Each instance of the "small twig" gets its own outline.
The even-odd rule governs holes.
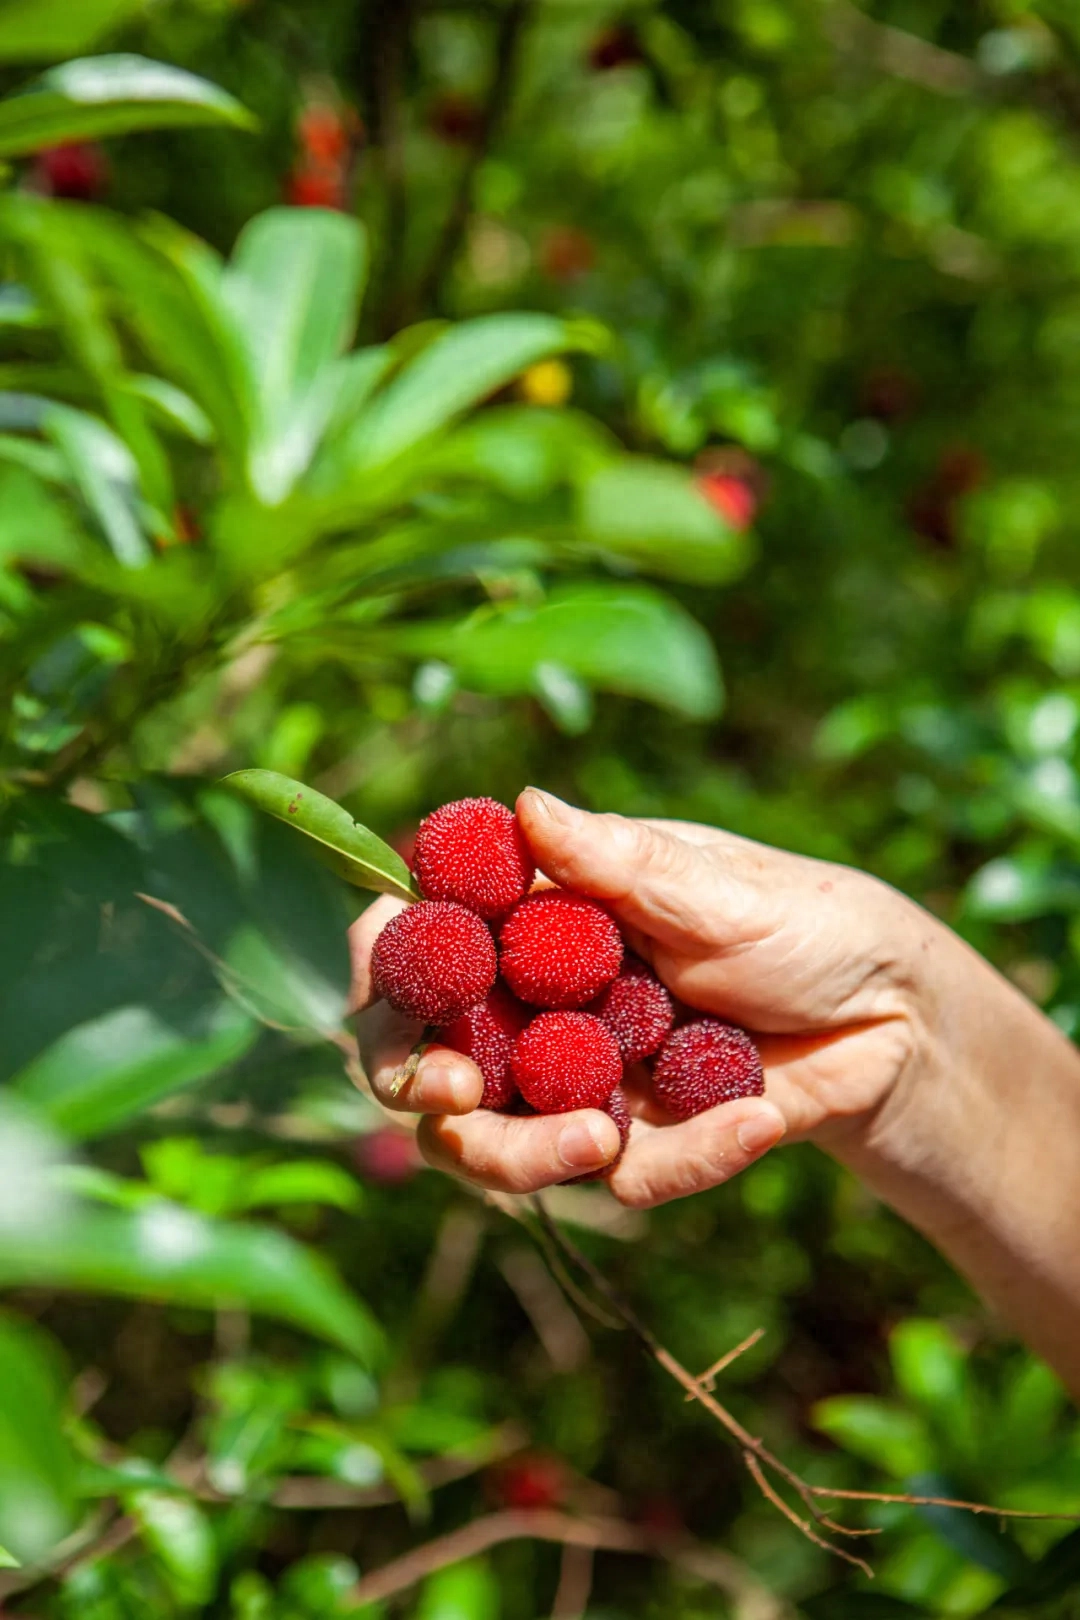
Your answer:
[[[366,1487],[350,1487],[337,1481],[315,1476],[295,1476],[279,1480],[272,1499],[275,1507],[294,1510],[312,1510],[342,1508],[363,1508],[400,1502],[400,1494],[392,1484],[387,1483]],[[529,1435],[515,1423],[507,1423],[494,1430],[480,1442],[460,1451],[448,1453],[420,1465],[418,1471],[426,1488],[431,1490],[462,1480],[524,1449],[529,1443]]]
[[[847,0],[830,0],[825,13],[825,27],[836,45],[886,72],[942,94],[966,94],[978,89],[984,77],[972,61],[899,28],[876,21]]]
[[[585,1275],[670,1376],[717,1420],[740,1446],[745,1464],[763,1493],[808,1539],[871,1574],[864,1562],[824,1539],[783,1501],[765,1475],[768,1468],[797,1493],[818,1526],[844,1536],[860,1535],[866,1532],[841,1525],[822,1513],[817,1504],[820,1498],[859,1501],[870,1501],[901,1505],[949,1507],[1009,1519],[1080,1522],[1080,1514],[1007,1509],[955,1499],[900,1493],[869,1492],[811,1485],[774,1455],[759,1438],[752,1436],[736,1418],[665,1348],[593,1262],[560,1230],[538,1197],[533,1200],[543,1228],[549,1237]]]
[[[759,1342],[764,1335],[764,1329],[758,1328],[751,1333],[739,1344],[719,1358],[713,1365],[698,1377],[697,1382],[703,1389],[710,1393],[714,1391],[717,1377],[735,1361]],[[695,1396],[688,1393],[685,1397],[686,1402],[694,1401]]]
[[[410,1052],[404,1064],[399,1067],[392,1079],[390,1087],[390,1098],[396,1098],[408,1082],[415,1077],[421,1059],[437,1033],[436,1027],[430,1025],[425,1027],[416,1043]]]
[[[592,1590],[594,1562],[594,1549],[569,1543],[563,1546],[559,1582],[552,1609],[551,1620],[583,1620]]]
[[[769,1592],[744,1565],[730,1555],[679,1537],[657,1536],[619,1519],[579,1518],[552,1510],[507,1510],[483,1517],[420,1546],[365,1576],[344,1596],[356,1605],[381,1601],[407,1590],[438,1570],[480,1554],[504,1542],[520,1539],[542,1540],[596,1551],[603,1550],[663,1558],[716,1585],[740,1605],[741,1613],[756,1620],[792,1620],[792,1611],[785,1601]]]
[[[783,1499],[769,1481],[757,1457],[751,1450],[743,1451],[743,1461],[763,1496],[811,1542],[857,1568],[869,1578],[873,1578],[873,1570],[865,1561],[826,1540]]]

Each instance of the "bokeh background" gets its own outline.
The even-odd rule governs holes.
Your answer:
[[[1080,16],[1072,0],[1,0],[0,17],[0,675],[4,696],[0,894],[0,1589],[4,1613],[71,1620],[320,1620],[333,1615],[440,1620],[754,1620],[1080,1614],[1080,1532],[904,1506],[863,1511],[874,1583],[809,1543],[756,1492],[724,1435],[630,1340],[569,1304],[521,1217],[421,1168],[410,1136],[365,1098],[346,1019],[344,930],[363,902],[216,782],[254,764],[308,780],[400,847],[435,803],[539,782],[588,807],[698,819],[880,873],[964,932],[1072,1034],[1080,1025],[1080,529]],[[815,1482],[1080,1512],[1080,1426],[1053,1377],[1008,1337],[927,1245],[813,1149],[785,1149],[718,1192],[640,1216],[591,1187],[552,1196],[560,1220],[692,1371],[763,1329],[720,1386],[737,1417]],[[597,1553],[530,1536],[483,1544],[506,1510],[563,1515]]]

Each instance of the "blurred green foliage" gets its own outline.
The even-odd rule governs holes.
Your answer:
[[[1076,1613],[1080,1535],[1059,1523],[978,1519],[947,1509],[869,1508],[875,1586],[808,1544],[756,1494],[722,1436],[616,1334],[577,1326],[521,1229],[504,1214],[418,1167],[414,1147],[353,1084],[344,936],[357,898],[213,779],[252,766],[304,777],[398,843],[434,803],[538,780],[589,806],[695,818],[872,869],[939,911],[1075,1034],[1080,1028],[1080,605],[1076,559],[1080,452],[1080,21],[1068,0],[78,0],[2,0],[0,16],[0,687],[3,691],[0,1039],[0,1566],[5,1613],[99,1620],[201,1613],[236,1620],[411,1614],[426,1620],[526,1620],[552,1610],[561,1554],[534,1540],[480,1549],[373,1605],[356,1583],[407,1550],[543,1486],[555,1506],[725,1548],[750,1586],[711,1585],[698,1562],[603,1553],[575,1610],[573,1561],[562,1563],[563,1610],[605,1620],[764,1614],[768,1591],[811,1619]],[[593,1188],[559,1194],[557,1210],[692,1369],[763,1327],[722,1387],[738,1417],[814,1482],[1080,1511],[1080,1427],[1049,1372],[1009,1341],[927,1245],[810,1149],[793,1148],[711,1195],[631,1219]]]

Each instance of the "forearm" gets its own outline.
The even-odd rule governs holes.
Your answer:
[[[955,937],[936,930],[922,954],[919,1028],[908,1070],[868,1126],[837,1149],[837,1156],[945,1253],[986,1299],[1080,1396],[1080,1054],[1037,1009]]]

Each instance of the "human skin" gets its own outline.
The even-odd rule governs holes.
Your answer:
[[[725,1182],[782,1140],[811,1140],[847,1166],[932,1241],[1080,1395],[1080,1056],[1054,1025],[951,931],[908,899],[864,873],[776,850],[705,826],[588,814],[532,788],[517,801],[519,821],[541,870],[550,880],[605,902],[628,940],[678,998],[752,1030],[762,1051],[766,1097],[727,1103],[680,1124],[663,1116],[630,1074],[627,1085],[634,1119],[628,1150],[607,1183],[618,1200],[642,1209]],[[359,1019],[362,1049],[374,1092],[386,1107],[420,1115],[419,1144],[430,1164],[494,1190],[532,1192],[612,1161],[620,1145],[614,1123],[598,1110],[523,1119],[476,1109],[483,1083],[473,1063],[443,1047],[432,1047],[396,1098],[392,1081],[418,1031],[376,1006]],[[354,1008],[370,1008],[369,958],[373,940],[400,902],[383,898],[351,930]]]

